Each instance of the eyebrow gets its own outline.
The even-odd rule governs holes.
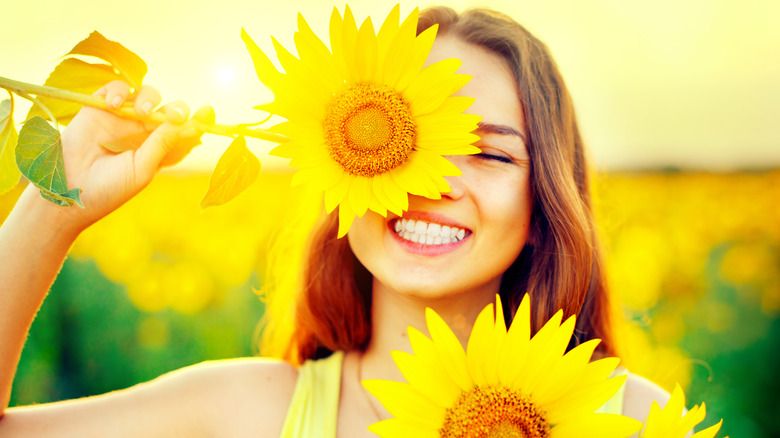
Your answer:
[[[519,137],[525,142],[526,138],[523,133],[509,126],[505,125],[501,125],[479,122],[478,125],[477,131],[502,135],[511,135]]]

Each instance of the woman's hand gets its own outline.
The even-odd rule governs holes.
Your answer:
[[[167,122],[158,126],[149,122],[125,119],[106,111],[85,107],[77,114],[63,133],[62,142],[65,168],[69,189],[78,187],[82,189],[81,199],[85,208],[63,207],[57,209],[58,216],[77,233],[117,208],[143,189],[152,179],[160,167],[173,164],[184,158],[192,148],[199,144],[202,133],[201,126],[214,122],[214,111],[209,107],[203,107],[188,121],[189,110],[185,103],[176,101],[169,103],[157,110],[166,116]],[[148,117],[161,101],[159,91],[146,85],[131,96],[128,84],[116,80],[101,88],[95,95],[104,97],[110,108],[119,108],[126,101],[132,101],[137,116]],[[129,149],[119,153],[112,152],[101,145],[118,141],[129,145]]]

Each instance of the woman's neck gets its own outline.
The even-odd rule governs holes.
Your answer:
[[[400,381],[405,381],[391,358],[391,351],[396,350],[412,352],[407,331],[410,325],[429,337],[424,310],[429,307],[436,311],[454,332],[465,348],[470,332],[479,313],[487,305],[495,301],[498,285],[487,285],[480,289],[438,297],[427,297],[423,295],[401,294],[386,287],[375,279],[373,285],[373,293],[371,313],[371,339],[361,359],[362,379],[377,378]]]

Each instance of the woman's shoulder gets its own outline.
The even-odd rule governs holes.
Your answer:
[[[640,421],[644,421],[649,413],[652,403],[656,401],[662,408],[668,401],[671,395],[660,386],[650,380],[635,373],[629,372],[626,380],[624,396],[623,414],[629,417],[634,418]]]
[[[177,385],[199,388],[200,405],[206,404],[207,408],[202,411],[207,423],[213,425],[220,436],[247,436],[247,431],[252,431],[258,436],[277,436],[280,432],[290,404],[297,380],[298,372],[295,367],[284,361],[266,358],[240,358],[205,362],[178,370],[163,378],[170,381],[165,385]]]

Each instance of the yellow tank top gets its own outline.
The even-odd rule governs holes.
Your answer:
[[[299,374],[289,409],[282,429],[281,438],[304,438],[313,437],[332,438],[336,437],[342,366],[344,353],[336,352],[327,358],[304,362],[298,369]],[[597,411],[603,413],[622,413],[625,384],[614,396]],[[627,374],[626,369],[621,367],[612,374]]]

